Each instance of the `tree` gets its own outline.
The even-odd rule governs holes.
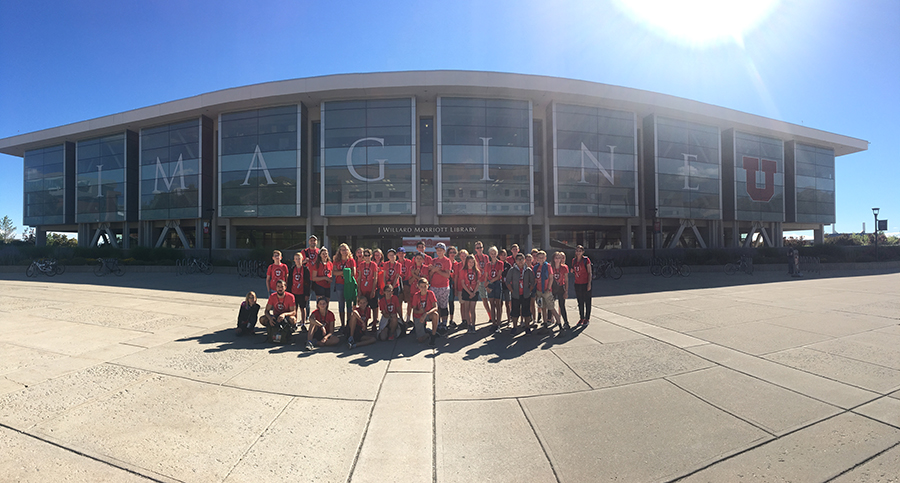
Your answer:
[[[8,216],[4,216],[0,222],[0,241],[5,243],[13,241],[15,238],[16,227],[14,225],[12,220]]]
[[[77,238],[68,238],[68,236],[64,234],[49,232],[47,235],[47,246],[77,247]]]

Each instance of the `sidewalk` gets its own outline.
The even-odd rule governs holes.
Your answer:
[[[170,273],[130,273],[120,278],[72,272],[53,278],[25,279],[24,274],[0,273],[0,481],[279,481],[398,482],[791,481],[896,481],[900,472],[900,274],[843,272],[839,276],[789,279],[782,273],[766,272],[751,276],[701,272],[684,279],[628,274],[620,281],[595,280],[591,324],[565,337],[490,335],[480,302],[478,334],[455,333],[440,339],[433,350],[410,337],[348,351],[345,345],[308,352],[298,344],[282,347],[232,335],[238,305],[247,289],[262,292],[262,281],[229,275],[176,276]],[[567,302],[570,322],[578,319],[577,304]]]

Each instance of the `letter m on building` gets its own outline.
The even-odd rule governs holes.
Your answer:
[[[183,161],[180,154],[178,160],[170,176],[167,176],[165,171],[162,166],[159,158],[156,159],[156,170],[155,174],[153,194],[158,194],[163,192],[158,189],[158,182],[161,175],[167,192],[171,192],[172,186],[177,175],[179,178],[180,186],[176,188],[182,190],[186,189],[184,178]]]

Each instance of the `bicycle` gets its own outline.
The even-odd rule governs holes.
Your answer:
[[[40,259],[36,260],[33,260],[26,270],[26,276],[31,277],[37,277],[37,275],[42,273],[50,277],[64,273],[65,269],[64,265],[58,263],[57,259]]]
[[[187,273],[195,273],[199,272],[208,275],[213,272],[213,265],[207,260],[196,257],[192,257],[187,260],[186,269]]]
[[[674,276],[676,273],[684,277],[690,276],[691,271],[690,267],[683,262],[685,261],[678,259],[668,259],[666,265],[662,266],[661,273],[662,276],[668,278]]]
[[[265,278],[266,274],[267,266],[265,262],[261,262],[257,260],[247,260],[243,259],[239,260],[237,269],[239,277],[249,277],[255,275],[260,278]]]
[[[649,271],[651,275],[658,276],[662,275],[662,268],[666,265],[667,261],[659,257],[655,257],[650,259]]]
[[[619,267],[615,266],[615,263],[613,259],[602,259],[593,265],[592,278],[595,280],[599,278],[610,278],[616,280],[620,279],[623,274],[623,270]]]
[[[729,263],[725,265],[725,273],[729,275],[733,275],[738,271],[742,271],[748,275],[752,275],[753,271],[753,262],[752,257],[742,255],[738,261],[736,262]]]
[[[111,273],[115,274],[117,276],[122,276],[125,272],[124,268],[119,265],[119,260],[113,258],[107,259],[99,258],[96,260],[100,263],[95,267],[94,272],[95,276],[104,276]]]

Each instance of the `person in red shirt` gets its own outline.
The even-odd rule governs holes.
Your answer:
[[[382,268],[384,261],[384,254],[380,248],[377,248],[372,251],[372,261],[376,263],[379,268]]]
[[[460,298],[461,314],[464,321],[465,328],[471,334],[475,334],[476,320],[475,307],[478,300],[478,284],[482,277],[476,261],[474,255],[467,255],[458,271],[457,280],[460,291]]]
[[[502,314],[502,308],[501,299],[502,297],[504,262],[498,258],[499,253],[496,247],[492,246],[489,250],[489,260],[485,266],[485,271],[482,275],[489,292],[490,306],[488,313],[491,325],[491,330],[495,333],[499,331]]]
[[[449,329],[454,330],[458,327],[454,320],[455,312],[455,301],[458,297],[458,288],[456,284],[456,270],[460,263],[456,259],[458,251],[457,247],[451,245],[447,250],[447,257],[451,263],[449,282],[450,291],[448,299],[449,321]]]
[[[376,338],[380,340],[394,340],[398,332],[401,307],[399,298],[394,292],[394,287],[389,279],[385,283],[383,296],[379,301],[379,305],[382,315],[378,325]],[[391,250],[387,254],[390,257]]]
[[[409,280],[412,281],[411,285],[416,285],[418,280],[423,277],[427,278],[429,273],[428,270],[428,265],[425,264],[425,260],[423,254],[417,252],[413,255],[413,259],[409,269]],[[415,292],[415,287],[410,291]]]
[[[489,305],[488,288],[488,284],[486,281],[486,266],[489,260],[489,255],[484,252],[484,244],[480,241],[476,241],[474,247],[475,253],[473,254],[478,264],[482,279],[479,281],[478,288],[479,295],[482,301],[484,309],[488,314],[491,314],[491,310]]]
[[[582,245],[576,246],[575,255],[571,262],[570,269],[574,276],[574,283],[576,298],[578,304],[580,319],[577,325],[586,325],[590,322],[591,304],[591,295],[592,269],[590,259],[584,255],[585,250]]]
[[[326,346],[333,346],[340,343],[340,338],[334,334],[334,330],[335,318],[334,313],[328,310],[328,306],[329,302],[327,298],[321,297],[316,300],[316,309],[309,317],[309,329],[307,335],[307,339],[306,350],[313,350],[317,347]]]
[[[345,327],[345,311],[349,313],[354,305],[354,300],[345,299],[343,291],[345,282],[343,272],[343,268],[350,268],[353,277],[356,278],[356,262],[353,258],[349,247],[345,242],[339,246],[338,253],[334,258],[333,263],[334,289],[335,297],[338,303],[338,311],[341,323],[341,328]]]
[[[356,307],[351,311],[348,322],[347,331],[348,349],[353,349],[371,344],[376,342],[376,338],[367,334],[367,325],[372,313],[368,303],[368,298],[364,295],[360,294],[357,299]],[[367,256],[364,253],[363,257]]]
[[[401,245],[396,252],[397,258],[401,272],[400,279],[402,283],[399,296],[402,303],[408,303],[411,297],[411,288],[414,288],[414,280],[412,283],[409,279],[410,268],[414,262],[410,259],[406,259],[406,250]]]
[[[430,345],[434,345],[437,334],[438,318],[439,320],[437,301],[434,293],[429,288],[429,283],[427,279],[423,277],[417,281],[417,286],[418,290],[412,295],[411,301],[407,309],[406,318],[410,321],[410,313],[412,313],[412,320],[418,343],[424,342],[429,336],[426,334],[424,325],[429,318],[432,323],[430,338]],[[420,254],[416,254],[417,259]]]
[[[266,282],[266,286],[270,294],[276,292],[276,282],[279,280],[287,281],[288,277],[288,266],[282,263],[282,253],[278,250],[274,250],[272,255],[273,263],[267,268]]]
[[[438,243],[435,247],[436,255],[428,269],[428,273],[430,277],[431,290],[436,296],[441,323],[439,325],[439,331],[446,331],[449,312],[450,276],[451,276],[452,262],[445,256],[446,246],[442,243]]]
[[[302,250],[303,258],[303,267],[309,272],[310,267],[317,259],[319,250],[317,246],[318,240],[315,235],[311,235],[308,239],[308,247]],[[306,300],[302,307],[304,315],[309,313],[309,306],[310,292],[308,289]],[[310,290],[312,288],[308,286]]]
[[[506,262],[512,266],[516,264],[516,257],[520,250],[520,248],[517,244],[513,244],[510,248],[509,252],[512,253],[507,257]]]
[[[378,292],[377,287],[379,268],[377,264],[371,260],[372,255],[372,251],[368,249],[363,249],[362,260],[358,262],[357,271],[357,278],[358,294],[365,295],[372,304],[370,308],[373,309],[373,321],[376,321],[378,316],[377,309]]]
[[[535,273],[536,287],[536,297],[544,322],[544,324],[539,331],[545,333],[550,331],[554,324],[560,326],[560,321],[559,316],[554,307],[554,299],[552,291],[552,285],[554,278],[553,266],[546,260],[546,252],[539,250],[536,255],[537,262],[534,269]]]
[[[292,329],[296,329],[297,324],[296,313],[296,303],[293,295],[286,291],[286,284],[285,280],[278,280],[276,283],[276,292],[271,295],[267,302],[264,314],[259,320],[260,324],[266,327],[276,327],[283,322],[289,323]]]
[[[303,257],[303,251],[294,253],[293,264],[290,270],[289,275],[290,287],[289,291],[294,295],[298,311],[299,320],[306,320],[309,294],[310,276],[307,266]]]
[[[563,252],[559,251],[555,253],[552,266],[553,270],[553,283],[552,288],[554,296],[556,300],[563,323],[561,330],[563,331],[571,329],[570,328],[567,318],[565,303],[569,286],[568,277],[569,269],[565,262],[566,257]]]
[[[311,287],[316,296],[316,300],[321,299],[330,300],[331,292],[331,285],[333,265],[327,248],[323,248],[318,251],[318,255],[316,260],[310,267],[310,275]]]
[[[420,240],[416,245],[417,253],[421,253],[423,255],[426,265],[431,265],[432,257],[426,253],[426,246],[425,242]]]

